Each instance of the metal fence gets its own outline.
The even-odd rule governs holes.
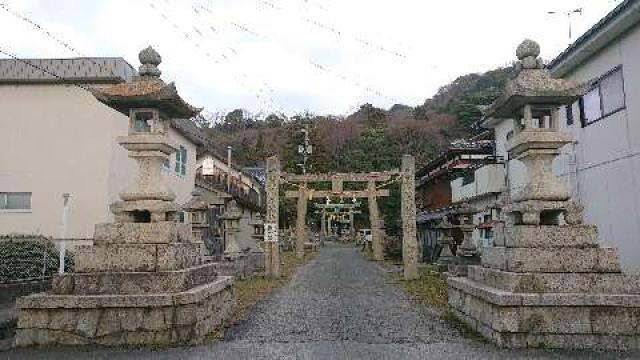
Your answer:
[[[66,272],[73,271],[74,263],[73,248],[78,245],[87,243],[87,240],[59,240],[38,236],[4,236],[0,238],[0,284],[5,283],[14,283],[48,278],[62,270]],[[64,267],[61,267],[61,259],[64,259]],[[61,248],[64,248],[64,256],[61,255]]]

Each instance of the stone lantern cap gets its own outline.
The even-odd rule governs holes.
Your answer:
[[[585,87],[563,79],[552,78],[549,72],[545,69],[541,58],[539,58],[540,48],[536,42],[526,39],[518,47],[516,53],[519,60],[516,66],[519,72],[516,78],[508,81],[501,96],[484,111],[484,119],[513,118],[515,113],[526,104],[539,105],[559,106],[572,103],[585,93]]]
[[[191,193],[192,197],[186,204],[183,205],[183,210],[190,212],[201,210],[207,210],[209,206],[208,202],[203,199],[200,190],[195,190]]]
[[[242,216],[242,214],[235,200],[231,200],[228,205],[226,210],[222,216],[221,215],[220,219],[225,220],[239,220]]]
[[[161,61],[160,55],[150,46],[138,53],[141,64],[139,70],[139,76],[134,78],[133,82],[119,84],[105,88],[97,88],[92,90],[93,95],[102,103],[128,116],[130,108],[157,108],[166,116],[170,118],[190,118],[198,114],[202,109],[190,105],[180,97],[174,83],[167,84],[159,77],[161,73],[157,67]]]

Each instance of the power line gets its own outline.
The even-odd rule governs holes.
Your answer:
[[[269,108],[276,107],[275,102],[272,98],[267,99],[261,94],[265,91],[260,88],[257,91],[252,89],[248,82],[250,81],[249,77],[244,73],[240,73],[240,75],[234,75],[234,78],[252,92],[253,92],[255,97],[264,105]],[[187,40],[200,50],[203,51],[201,44],[192,38],[188,32],[182,29],[177,23],[173,21],[160,9],[150,1],[148,4],[153,9],[175,29]],[[205,56],[212,59],[217,64],[221,63],[219,59],[214,59],[212,54],[208,51],[204,51]],[[219,55],[223,62],[231,63],[228,56],[224,55]],[[204,37],[203,32],[199,31],[197,32],[200,36]],[[209,27],[215,34],[217,31],[215,28]],[[237,52],[234,48],[234,52],[237,53]]]
[[[374,89],[370,86],[357,79],[354,79],[350,76],[345,75],[332,69],[325,65],[320,64],[312,59],[307,58],[306,63],[317,69],[331,74],[346,82],[361,88],[370,93],[372,93],[391,102],[396,103],[400,100],[396,98],[392,97],[386,95],[378,89]],[[267,39],[267,37],[254,30],[249,30],[247,26],[240,25],[235,22],[230,22],[231,25],[258,38]],[[196,5],[208,13],[213,14],[212,10],[202,5]],[[199,15],[199,12],[194,7],[194,11]],[[271,3],[271,6],[278,6]]]

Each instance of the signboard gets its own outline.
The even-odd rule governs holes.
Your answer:
[[[214,163],[213,159],[207,158],[205,159],[204,160],[202,166],[202,174],[205,175],[214,175]]]
[[[273,223],[265,223],[264,226],[264,230],[265,232],[264,237],[264,241],[267,242],[277,242],[278,240],[278,228],[277,224]]]

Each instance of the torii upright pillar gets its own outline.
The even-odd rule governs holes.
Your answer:
[[[265,229],[265,270],[267,277],[276,278],[280,278],[280,267],[279,244],[278,234],[279,218],[279,194],[280,172],[280,160],[275,156],[267,158],[266,189],[266,214],[264,223]]]
[[[377,201],[376,188],[375,181],[369,181],[368,183],[367,190],[369,194],[368,197],[369,215],[371,226],[373,257],[374,261],[380,261],[384,260],[384,250],[382,241],[383,241],[381,232],[380,227],[380,219],[378,206]]]
[[[418,248],[416,234],[416,217],[415,194],[415,157],[408,155],[404,155],[402,159],[402,164],[401,175],[402,181],[401,198],[403,234],[403,248],[404,280],[410,280],[418,278],[417,262],[418,252]]]
[[[307,241],[306,218],[308,198],[307,192],[305,186],[300,186],[298,193],[297,204],[296,232],[296,248],[295,250],[297,259],[304,259],[304,246]]]

